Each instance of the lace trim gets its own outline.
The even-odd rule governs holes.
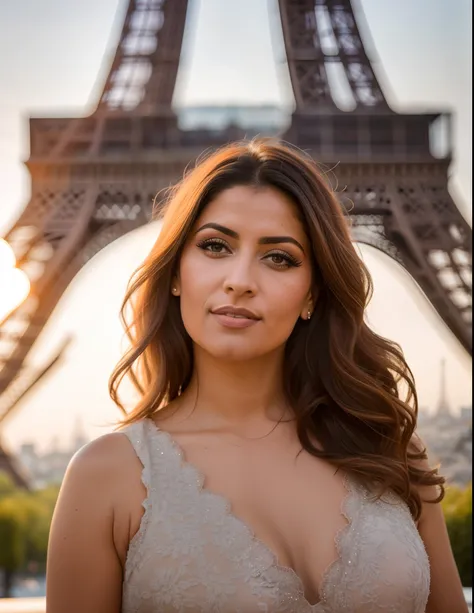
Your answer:
[[[134,568],[133,562],[136,560],[139,550],[150,522],[152,505],[152,501],[151,492],[152,488],[151,479],[151,459],[149,456],[149,451],[144,441],[145,433],[144,425],[141,421],[132,424],[127,428],[122,431],[129,439],[142,465],[141,477],[141,481],[146,490],[146,496],[142,502],[142,507],[144,511],[140,521],[139,528],[130,541],[127,552],[124,569],[124,581],[128,581],[131,573]]]
[[[220,503],[224,508],[225,515],[238,525],[246,537],[254,545],[261,558],[270,557],[272,562],[269,567],[287,575],[294,584],[295,591],[312,613],[317,613],[326,602],[330,580],[344,562],[344,553],[348,548],[351,535],[351,530],[356,515],[361,506],[361,498],[357,487],[352,481],[348,474],[344,472],[343,481],[346,493],[341,503],[340,512],[348,523],[339,529],[334,538],[336,547],[337,557],[324,571],[319,589],[320,600],[312,605],[306,598],[304,592],[304,584],[293,568],[279,564],[278,557],[262,540],[257,537],[251,527],[232,512],[231,502],[222,495],[205,488],[205,475],[195,466],[187,461],[183,450],[168,432],[161,430],[151,418],[145,418],[152,437],[162,436],[168,443],[179,458],[181,467],[194,477],[197,487],[198,494],[205,493],[207,497]],[[132,559],[141,542],[148,523],[151,504],[144,501],[145,514],[143,515],[140,527],[130,544],[129,552]],[[144,467],[142,474],[142,480],[148,492],[147,501],[151,489],[149,477]]]
[[[337,576],[342,566],[345,562],[345,553],[350,551],[351,540],[356,518],[362,507],[365,496],[365,491],[362,486],[356,485],[350,477],[348,473],[344,473],[344,477],[343,481],[346,488],[346,494],[341,502],[340,511],[348,523],[339,529],[334,538],[337,555],[336,559],[326,568],[322,577],[320,588],[320,599],[321,604],[326,603],[329,597],[330,587],[333,582],[333,577]]]

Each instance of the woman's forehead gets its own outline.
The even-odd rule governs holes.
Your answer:
[[[219,223],[239,232],[268,232],[273,233],[284,229],[288,232],[296,233],[301,236],[305,234],[301,221],[298,208],[287,196],[275,188],[267,187],[235,186],[221,192],[212,200],[208,203],[196,222],[196,229],[202,225],[210,222]],[[228,224],[232,224],[238,228],[232,227]]]

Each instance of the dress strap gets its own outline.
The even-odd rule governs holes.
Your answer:
[[[150,462],[150,453],[145,426],[144,420],[140,420],[124,427],[119,432],[127,436],[136,454],[143,466],[149,468]]]
[[[146,490],[146,496],[142,503],[144,511],[138,530],[131,540],[128,548],[126,564],[125,580],[127,580],[135,565],[134,562],[140,557],[140,553],[145,535],[150,522],[152,505],[152,476],[153,472],[150,451],[149,436],[146,427],[145,420],[140,420],[124,427],[120,432],[127,436],[134,450],[142,465],[141,481]]]

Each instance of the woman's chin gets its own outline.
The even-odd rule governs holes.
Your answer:
[[[224,343],[217,343],[200,347],[207,353],[214,358],[222,361],[235,362],[242,362],[260,358],[263,354],[261,347],[256,346],[252,343],[226,342]]]

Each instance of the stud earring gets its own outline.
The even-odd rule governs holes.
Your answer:
[[[310,310],[308,310],[307,316],[307,320],[310,320],[311,319],[311,315],[312,315]]]
[[[177,292],[177,288],[175,287],[172,288],[172,293],[176,294],[175,293]]]

